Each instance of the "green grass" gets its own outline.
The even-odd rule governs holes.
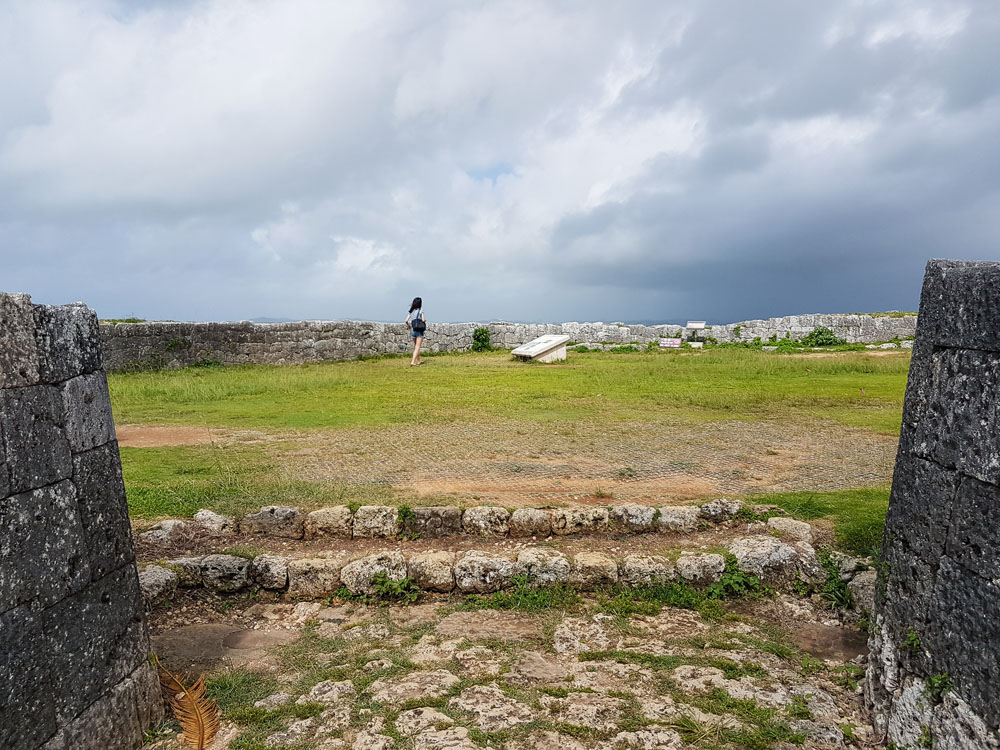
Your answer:
[[[276,465],[277,459],[263,450],[249,447],[175,446],[152,448],[121,447],[124,480],[127,488],[130,515],[135,519],[149,519],[166,516],[190,516],[203,507],[221,513],[239,515],[265,505],[323,506],[358,502],[362,504],[392,504],[394,500],[390,489],[383,485],[364,485],[329,482],[324,483],[284,478]]]
[[[824,419],[886,433],[898,432],[909,357],[908,351],[880,357],[851,352],[828,358],[777,357],[769,353],[740,349],[717,349],[694,353],[650,351],[627,354],[593,353],[553,366],[516,363],[505,353],[474,353],[433,357],[426,367],[413,371],[402,358],[286,366],[249,366],[115,374],[108,377],[116,416],[120,423],[154,423],[226,426],[236,428],[286,428],[301,429],[460,422],[495,418],[550,422],[681,419],[690,421]]]
[[[266,504],[289,504],[307,508],[338,504],[423,504],[454,501],[444,497],[401,496],[399,489],[383,483],[313,482],[288,472],[285,457],[301,447],[295,431],[355,429],[391,430],[401,425],[512,423],[516,431],[550,423],[613,429],[627,420],[666,425],[733,420],[807,424],[825,420],[882,434],[898,434],[909,356],[907,350],[877,357],[865,352],[846,352],[833,357],[783,356],[748,349],[722,348],[699,352],[653,351],[573,355],[567,363],[548,366],[513,362],[507,353],[474,353],[434,356],[425,368],[409,368],[404,357],[293,366],[219,367],[109,375],[115,418],[120,423],[160,423],[262,430],[272,439],[259,443],[122,449],[123,471],[133,518],[189,516],[202,507],[236,516]],[[802,492],[755,497],[756,501],[778,505],[802,520],[825,518],[834,521],[839,548],[865,555],[878,549],[887,503],[887,487],[816,493]]]
[[[880,547],[889,497],[889,487],[874,487],[823,492],[798,492],[775,494],[756,495],[751,498],[753,502],[779,506],[798,519],[804,520],[827,519],[833,521],[838,548],[858,555],[877,556]]]

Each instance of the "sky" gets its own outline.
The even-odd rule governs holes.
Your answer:
[[[480,1],[176,0],[0,0],[0,290],[27,292],[39,303],[87,302],[103,317],[191,320],[277,318],[398,320],[420,294],[429,320],[730,322],[786,314],[916,309],[924,264],[931,257],[1000,260],[1000,2],[622,0]]]

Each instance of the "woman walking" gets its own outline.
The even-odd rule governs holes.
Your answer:
[[[422,299],[419,297],[415,297],[411,304],[409,312],[405,321],[410,329],[414,345],[413,355],[411,361],[411,366],[418,366],[423,364],[420,360],[420,351],[422,342],[425,335],[426,327],[426,319],[422,311]]]

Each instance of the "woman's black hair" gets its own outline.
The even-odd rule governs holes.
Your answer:
[[[421,297],[415,297],[412,302],[410,308],[409,312],[411,313],[416,310],[422,308],[422,301]]]

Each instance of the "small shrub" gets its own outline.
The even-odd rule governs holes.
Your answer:
[[[488,352],[493,350],[489,329],[485,327],[477,327],[473,333],[472,351],[477,352]]]
[[[639,348],[633,345],[621,345],[612,347],[608,350],[612,353],[631,353],[640,352]]]
[[[801,343],[806,346],[812,347],[833,346],[847,344],[846,340],[838,337],[831,329],[825,326],[817,326],[813,331],[803,338]]]
[[[915,655],[919,653],[921,642],[919,634],[915,631],[911,629],[906,635],[903,642],[904,648],[910,653]]]
[[[469,610],[496,609],[500,610],[539,611],[551,609],[571,609],[579,605],[582,601],[576,591],[566,585],[560,584],[541,586],[535,585],[532,576],[522,574],[513,576],[512,580],[513,588],[493,593],[489,596],[469,595],[461,608]]]
[[[223,367],[223,364],[219,361],[215,359],[202,359],[197,362],[190,365],[190,367],[197,368],[218,368]]]
[[[709,599],[718,599],[745,597],[754,598],[772,594],[774,590],[762,583],[758,577],[741,571],[734,556],[726,553],[725,558],[726,562],[724,571],[719,581],[707,587],[705,593]]]
[[[373,585],[376,595],[380,600],[397,602],[406,605],[414,603],[419,599],[421,592],[414,582],[407,577],[399,581],[392,580],[382,571],[373,578]]]
[[[925,694],[936,701],[940,701],[944,692],[952,689],[953,685],[950,676],[946,673],[938,673],[938,674],[927,676]]]
[[[832,609],[849,609],[853,602],[853,596],[846,583],[841,579],[839,567],[828,552],[823,552],[818,557],[827,574],[826,580],[820,594],[823,599],[827,601]]]
[[[742,326],[740,325],[736,325],[733,330],[733,338],[738,339],[741,337]]]

